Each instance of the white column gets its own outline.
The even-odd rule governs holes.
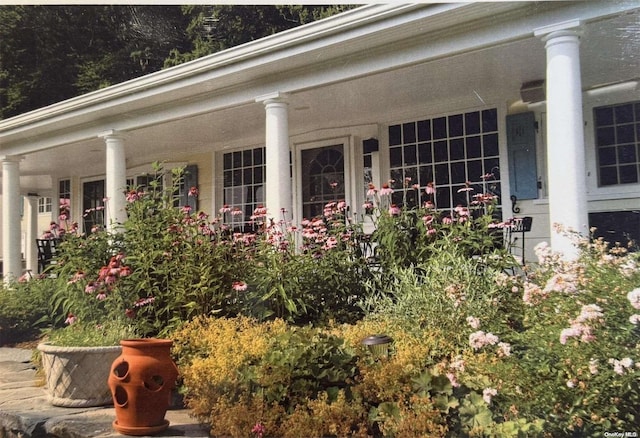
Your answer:
[[[25,241],[26,252],[25,257],[26,265],[26,269],[31,270],[32,274],[34,275],[38,273],[38,264],[36,240],[39,236],[37,227],[38,223],[38,196],[28,195],[24,197],[25,203],[24,202],[25,208],[24,216],[26,219],[26,234]]]
[[[106,145],[106,174],[105,189],[106,193],[105,224],[108,230],[115,230],[126,221],[126,200],[125,196],[126,186],[126,165],[124,139],[124,134],[114,130],[111,130],[100,135],[105,141]]]
[[[3,237],[2,244],[3,274],[4,281],[8,282],[13,279],[17,279],[22,273],[21,234],[21,203],[19,173],[19,157],[3,157],[2,162],[2,233]]]
[[[264,103],[266,114],[266,161],[265,202],[268,216],[277,220],[282,218],[281,210],[285,209],[289,218],[292,211],[292,192],[290,172],[290,156],[288,122],[288,110],[287,95],[282,93],[273,93],[273,94],[257,98],[256,102]]]
[[[558,231],[554,225],[559,224],[584,236],[588,236],[588,214],[586,198],[586,176],[583,111],[579,45],[580,45],[580,22],[576,20],[539,29],[534,33],[546,43],[547,65],[546,75],[547,115],[547,152],[549,195],[549,208],[551,227],[551,245],[553,250],[563,253],[568,260],[576,257],[577,251],[566,234]]]
[[[52,183],[52,188],[51,197],[52,201],[51,210],[51,221],[58,223],[62,226],[66,225],[61,223],[59,219],[60,211],[60,203],[59,182],[59,178],[55,175],[51,175]]]

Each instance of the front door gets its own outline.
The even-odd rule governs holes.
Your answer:
[[[333,145],[301,150],[302,204],[302,217],[308,219],[322,215],[325,205],[329,202],[334,201],[345,200],[345,161],[343,144],[335,144]]]
[[[83,182],[83,231],[89,235],[96,226],[104,227],[105,180],[96,180],[96,181]]]

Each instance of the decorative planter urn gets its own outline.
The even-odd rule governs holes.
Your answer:
[[[87,347],[67,347],[54,345],[47,343],[42,343],[37,347],[41,354],[43,370],[45,374],[46,389],[49,401],[55,406],[68,407],[88,407],[108,405],[113,401],[107,382],[109,371],[109,365],[121,352],[121,346]]]
[[[138,436],[151,435],[161,432],[168,428],[169,423],[164,417],[169,406],[172,392],[178,375],[178,371],[170,356],[171,340],[149,338],[121,340],[122,354],[113,361],[108,379],[108,384],[112,394],[116,418],[113,424],[114,429],[121,434]]]

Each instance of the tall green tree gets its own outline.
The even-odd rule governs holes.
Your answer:
[[[184,30],[189,21],[178,6],[13,6],[0,6],[0,119],[12,116],[139,76],[162,68],[165,59],[173,49],[190,47]]]
[[[173,50],[165,62],[165,67],[172,66],[273,34],[304,24],[327,17],[354,7],[349,5],[336,5],[332,6],[310,5],[188,5],[183,7],[183,13],[191,19],[186,31],[191,42],[191,47],[188,51]]]
[[[300,5],[296,6],[270,5],[255,6],[229,5],[210,6],[200,5],[177,6],[173,5],[8,5],[0,7],[0,119],[7,118],[85,93],[118,83],[303,24],[349,9],[347,5],[331,6]]]

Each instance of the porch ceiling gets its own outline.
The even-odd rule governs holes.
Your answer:
[[[390,122],[418,115],[430,115],[441,110],[441,103],[469,105],[471,95],[476,105],[490,104],[505,105],[518,100],[521,83],[545,78],[545,52],[543,44],[538,38],[530,37],[471,52],[358,76],[350,80],[291,90],[289,127],[292,135],[338,126]],[[243,104],[158,124],[149,123],[146,127],[127,132],[127,165],[131,168],[157,160],[179,161],[186,151],[191,154],[245,145],[259,145],[264,143],[264,109],[262,104],[249,101]],[[640,70],[640,20],[637,12],[591,23],[586,26],[581,49],[583,88],[588,89],[598,85],[637,78]],[[24,192],[48,193],[54,177],[104,175],[104,140],[96,138],[27,155],[20,164],[21,186]],[[131,117],[139,117],[140,109],[131,111]],[[349,64],[349,57],[341,61]]]

